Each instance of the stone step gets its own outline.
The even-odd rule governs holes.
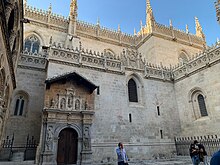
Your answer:
[[[34,165],[34,161],[20,161],[22,162],[15,161],[17,162],[11,161],[7,161],[9,162],[0,162],[0,165]],[[36,164],[35,163],[35,165],[36,165]]]
[[[24,152],[20,152],[16,151],[18,152],[13,152],[12,156],[11,161],[15,162],[17,162],[15,161],[20,162],[24,160]]]

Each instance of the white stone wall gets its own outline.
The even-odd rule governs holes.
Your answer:
[[[31,24],[25,24],[24,27],[24,39],[30,35],[35,34],[38,38],[39,36],[40,43],[41,41],[41,46],[49,46],[51,35],[52,37],[52,42],[55,42],[64,44],[66,39],[67,34],[56,30],[51,29],[44,27],[39,26]]]
[[[18,67],[17,72],[17,87],[14,91],[12,98],[12,103],[10,107],[10,114],[6,127],[6,135],[12,135],[14,132],[15,139],[14,146],[20,146],[25,144],[26,142],[27,135],[29,134],[29,136],[34,136],[35,139],[38,143],[39,141],[41,125],[41,119],[44,101],[45,79],[45,72],[42,72],[30,69],[23,69]],[[20,91],[22,91],[28,94],[28,101],[27,106],[24,110],[24,112],[22,116],[15,116],[14,113],[15,103],[14,99],[15,95]]]
[[[181,127],[181,136],[191,136],[208,135],[219,134],[219,130],[218,132],[219,127],[220,117],[220,102],[219,104],[220,96],[220,91],[219,93],[220,83],[219,81],[220,73],[217,71],[220,70],[220,65],[219,63],[213,66],[208,67],[203,70],[180,81],[175,83],[175,90],[178,107],[180,115]],[[208,114],[206,117],[196,118],[194,114],[192,103],[190,100],[190,91],[195,88],[200,88],[205,96],[205,101]]]
[[[115,158],[115,147],[120,140],[129,147],[128,152],[131,158],[141,159],[142,158],[151,158],[158,153],[163,153],[161,150],[161,145],[168,153],[174,151],[174,147],[173,142],[174,136],[178,134],[180,126],[176,102],[174,92],[174,87],[172,83],[143,79],[143,75],[139,73],[134,73],[139,76],[140,82],[138,90],[142,90],[143,94],[141,98],[142,102],[141,104],[137,103],[129,103],[128,98],[127,85],[128,77],[130,77],[133,72],[126,71],[125,75],[120,75],[92,70],[83,68],[73,67],[70,66],[57,64],[50,62],[48,66],[48,77],[55,75],[74,71],[96,84],[100,89],[100,95],[96,94],[95,101],[95,113],[92,128],[92,144],[94,160],[96,161],[107,160],[107,157]],[[157,105],[160,105],[160,117],[157,113]],[[163,130],[163,140],[160,136],[160,130]],[[129,122],[129,113],[132,117],[132,123]]]
[[[164,66],[168,66],[168,68],[171,64],[173,66],[179,63],[179,62],[178,58],[181,52],[181,51],[185,51],[187,53],[188,57],[188,59],[190,58],[197,53],[201,52],[202,50],[189,45],[185,45],[175,41],[172,41],[165,39],[153,36],[147,40],[144,44],[139,47],[138,51],[146,58],[147,62],[159,65],[161,64]]]

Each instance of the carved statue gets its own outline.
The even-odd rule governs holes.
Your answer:
[[[48,150],[48,151],[52,149],[52,146],[53,142],[52,144],[53,136],[53,127],[51,126],[49,126],[47,130],[46,143],[46,150]]]
[[[75,110],[79,110],[80,108],[80,101],[77,99],[75,102]]]
[[[62,97],[60,104],[60,109],[65,109],[66,107],[66,100],[63,98]]]
[[[51,108],[55,108],[55,100],[53,99],[51,99],[50,106]]]
[[[85,126],[84,129],[83,139],[83,143],[84,149],[90,149],[90,145],[91,147],[90,143],[90,139],[89,126]]]

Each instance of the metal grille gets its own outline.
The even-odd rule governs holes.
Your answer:
[[[202,116],[208,116],[208,115],[205,103],[204,97],[200,94],[199,96],[198,94],[198,102],[201,115]]]
[[[175,143],[177,155],[184,156],[189,156],[189,149],[191,142],[192,144],[194,140],[196,140],[202,144],[203,144],[208,155],[208,156],[212,156],[213,154],[214,153],[218,151],[220,147],[220,139],[216,136],[218,135],[209,135],[205,136],[189,137],[175,137]]]
[[[129,102],[138,102],[137,89],[136,82],[132,79],[130,79],[128,83],[128,90],[129,98]]]
[[[33,136],[30,138],[28,134],[27,138],[25,150],[24,155],[24,160],[33,160],[35,159],[37,144],[35,138],[34,140],[34,136]]]

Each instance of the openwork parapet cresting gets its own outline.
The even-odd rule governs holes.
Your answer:
[[[211,156],[217,151],[219,150],[220,146],[220,138],[216,135],[207,135],[205,136],[184,137],[175,137],[175,143],[176,147],[177,155],[186,156],[190,155],[189,154],[189,147],[191,143],[193,143],[194,140],[196,140],[203,144],[204,145],[208,155]]]
[[[188,76],[202,69],[203,68],[211,66],[219,62],[220,60],[220,43],[217,43],[216,45],[208,49],[207,49],[203,52],[194,56],[187,62],[183,64],[179,64],[179,65],[173,68],[174,79],[177,80]]]

